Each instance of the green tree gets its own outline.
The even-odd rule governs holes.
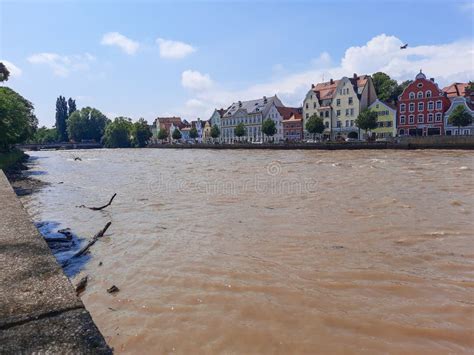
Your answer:
[[[245,127],[243,123],[241,122],[235,127],[234,132],[235,136],[239,137],[239,138],[245,135]]]
[[[42,128],[39,128],[31,139],[31,142],[44,144],[45,143],[52,143],[57,141],[58,139],[57,134],[57,130],[54,128],[48,128],[44,126],[40,127]]]
[[[4,64],[5,63],[0,62],[0,82],[7,81],[8,81],[10,74],[9,70],[8,70]]]
[[[220,135],[220,130],[218,126],[216,125],[218,124],[214,124],[211,129],[211,132],[210,133],[212,138],[215,139],[219,137]]]
[[[105,127],[105,132],[103,138],[104,145],[108,148],[127,148],[131,146],[131,133],[133,129],[133,124],[130,118],[124,117],[117,117]]]
[[[163,140],[168,138],[168,133],[166,129],[162,128],[161,127],[158,133],[158,139],[162,140],[163,142]]]
[[[34,112],[33,104],[13,90],[7,87],[0,87],[0,150],[8,151],[13,144],[23,143],[24,142],[33,136],[37,128],[38,122]]]
[[[198,132],[196,127],[192,127],[190,130],[189,134],[190,138],[195,139],[198,137]]]
[[[378,72],[372,75],[372,79],[375,89],[378,98],[383,101],[388,102],[396,102],[398,95],[398,85],[397,81],[390,78],[390,76],[382,72]]]
[[[262,131],[265,135],[269,137],[273,137],[276,134],[277,130],[276,126],[274,121],[270,119],[267,119],[263,122],[262,127]]]
[[[366,131],[369,131],[376,128],[377,126],[377,113],[374,111],[369,110],[371,109],[366,108],[361,111],[355,121],[356,126],[359,128],[359,139],[360,137],[360,129],[362,129]]]
[[[87,107],[72,113],[67,122],[67,130],[69,138],[77,142],[84,140],[93,140],[99,143],[104,134],[106,125],[109,121],[106,116],[102,114],[98,109]]]
[[[469,81],[468,85],[466,89],[466,91],[470,92],[474,91],[474,83],[473,81]]]
[[[461,127],[464,127],[469,125],[473,122],[472,118],[470,114],[465,108],[464,106],[460,105],[455,107],[455,108],[449,116],[448,121],[451,125],[456,126],[458,127],[459,133],[460,135],[461,133]]]
[[[177,128],[175,128],[172,134],[172,138],[175,140],[177,140],[181,139],[182,135],[179,129]]]
[[[76,104],[74,99],[70,98],[68,100],[68,117],[74,112],[76,111]]]
[[[145,147],[148,143],[151,137],[152,137],[152,133],[149,126],[147,122],[144,118],[140,118],[138,121],[133,124],[132,137],[133,135],[133,142],[134,146],[139,147]]]
[[[313,114],[307,121],[305,125],[306,131],[307,131],[313,135],[313,141],[315,140],[316,134],[320,134],[324,132],[325,128],[323,118],[319,117],[317,114]]]
[[[55,115],[56,123],[55,125],[58,133],[59,140],[63,142],[68,141],[67,125],[68,113],[68,108],[66,100],[64,96],[59,96],[56,101],[56,117]]]

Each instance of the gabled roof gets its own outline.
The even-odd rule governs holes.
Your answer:
[[[342,79],[340,80],[331,80],[327,82],[317,83],[315,86],[314,84],[312,89],[316,94],[319,100],[331,99],[334,97],[337,88]],[[363,89],[367,83],[369,79],[369,75],[360,75],[354,74],[353,77],[348,78],[348,79],[354,87],[354,91],[359,95],[362,91],[358,89]]]
[[[227,110],[222,108],[216,111],[219,113],[222,118],[225,113],[226,111]]]
[[[449,98],[462,96],[466,96],[466,89],[468,85],[468,83],[460,83],[456,82],[442,89],[442,91],[446,93]]]
[[[282,116],[283,120],[287,120],[288,119],[293,115],[301,115],[301,110],[300,108],[292,107],[278,107],[279,106],[276,107],[280,115]]]
[[[251,114],[261,112],[263,113],[267,111],[273,103],[277,106],[284,106],[276,95],[273,96],[268,98],[264,97],[259,99],[246,101],[240,101],[232,104],[226,111],[223,117],[230,117],[240,110],[243,110],[247,112],[247,114]]]
[[[283,121],[283,124],[291,122],[302,121],[303,118],[302,113],[298,112],[296,112],[293,114],[287,119]]]

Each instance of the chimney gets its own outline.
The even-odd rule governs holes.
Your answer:
[[[268,100],[267,102],[267,97],[265,96],[263,96],[264,104],[267,104]]]
[[[334,84],[334,81],[331,77],[330,82],[331,85]]]
[[[313,85],[312,83],[311,88],[314,89],[315,87],[314,83]]]
[[[353,79],[357,80],[356,79],[358,78],[357,73],[354,73],[353,75]]]
[[[240,101],[238,101],[238,104],[239,108],[242,107],[242,102]]]

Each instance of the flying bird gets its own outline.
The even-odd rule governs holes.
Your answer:
[[[402,50],[407,48],[408,46],[408,44],[403,44],[405,45],[400,46],[400,50],[401,48]]]

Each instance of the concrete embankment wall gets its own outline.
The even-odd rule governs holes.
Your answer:
[[[409,137],[402,139],[398,142],[345,142],[337,143],[333,142],[312,144],[304,143],[274,144],[252,144],[246,143],[224,144],[157,144],[149,145],[149,148],[154,148],[171,149],[175,148],[180,149],[262,149],[285,150],[299,149],[308,150],[352,150],[375,149],[399,149],[403,150],[416,149],[461,149],[474,150],[474,136],[434,136],[432,137]]]
[[[0,353],[83,353],[106,354],[112,353],[82,302],[76,295],[72,285],[59,266],[46,243],[36,228],[11,187],[3,172],[0,169]]]

